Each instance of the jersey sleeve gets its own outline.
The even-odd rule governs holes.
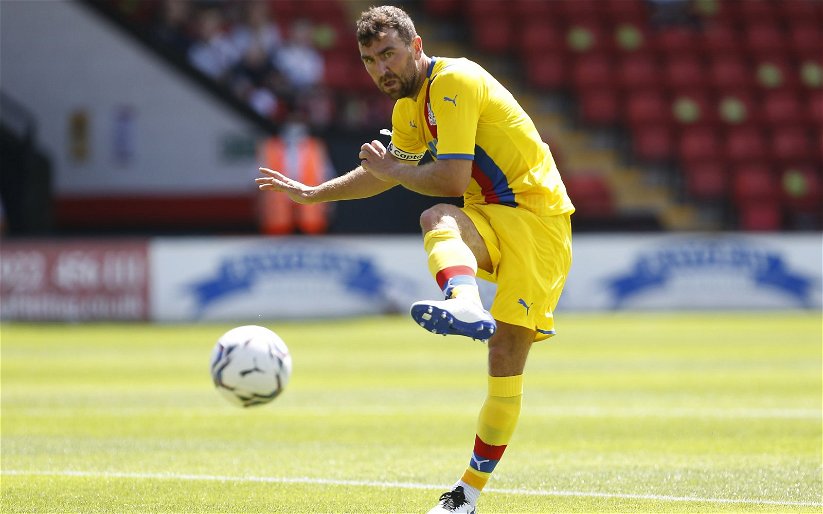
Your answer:
[[[411,164],[415,164],[423,158],[427,149],[424,142],[420,141],[419,137],[412,127],[403,126],[403,120],[414,119],[403,113],[404,107],[401,102],[397,102],[394,107],[392,117],[392,139],[387,149],[388,152],[398,159]]]
[[[485,94],[480,80],[463,70],[456,69],[439,74],[432,82],[430,90],[430,103],[437,122],[437,159],[474,159],[476,133]]]

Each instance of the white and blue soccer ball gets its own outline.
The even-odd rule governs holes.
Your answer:
[[[276,333],[264,327],[253,325],[248,325],[231,329],[218,339],[211,356],[211,373],[214,385],[218,392],[231,403],[243,407],[249,407],[269,403],[282,393],[289,381],[292,370],[292,359],[287,345]]]

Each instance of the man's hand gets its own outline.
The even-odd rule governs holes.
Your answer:
[[[362,168],[369,172],[378,179],[389,182],[397,182],[396,177],[391,173],[392,168],[398,164],[387,154],[387,150],[379,140],[374,140],[369,143],[362,144],[359,156]]]
[[[288,195],[291,200],[297,203],[304,204],[309,204],[314,203],[312,196],[314,188],[306,185],[298,181],[291,179],[276,171],[268,168],[260,167],[259,170],[265,176],[256,178],[255,181],[261,191],[271,191],[282,192]]]

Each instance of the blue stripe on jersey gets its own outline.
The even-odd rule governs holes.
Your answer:
[[[497,199],[497,203],[509,206],[516,207],[517,203],[513,192],[504,173],[489,155],[479,146],[475,146],[475,163],[477,167],[488,180],[486,186],[490,186],[493,194]],[[483,184],[481,184],[484,196],[489,197],[489,191],[486,190]]]
[[[443,154],[438,156],[438,160],[450,159],[469,160],[473,160],[475,155],[469,154],[460,154],[454,153],[456,154]]]
[[[557,331],[553,330],[546,330],[536,329],[537,332],[546,335],[555,335]]]

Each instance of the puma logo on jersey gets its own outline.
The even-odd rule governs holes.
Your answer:
[[[456,101],[457,94],[454,94],[456,95],[452,98],[445,96],[443,98],[444,101],[453,103],[455,107],[457,106]]]
[[[518,303],[523,306],[526,309],[526,313],[528,316],[530,308],[533,304],[527,304],[526,301],[521,298],[521,299],[518,300]]]

